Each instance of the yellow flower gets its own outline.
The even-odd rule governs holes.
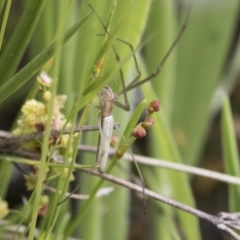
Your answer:
[[[55,98],[54,103],[54,107],[57,109],[62,109],[63,108],[65,103],[67,99],[67,96],[65,95],[57,95]]]
[[[12,133],[13,135],[18,136],[22,135],[22,129],[21,128],[17,128],[13,130]]]
[[[23,106],[21,110],[23,114],[23,118],[22,121],[29,125],[34,125],[37,121],[38,118],[45,115],[45,106],[43,103],[39,102],[34,99],[30,99],[32,100],[28,100]]]
[[[63,135],[62,136],[60,142],[60,147],[66,148],[69,140],[69,135],[65,135],[67,134]]]
[[[26,180],[26,184],[27,190],[31,191],[32,190],[34,189],[37,183],[37,175],[32,173],[28,174],[25,174],[23,175]]]
[[[8,215],[9,211],[8,207],[8,203],[5,201],[3,201],[0,197],[0,219],[2,219],[6,216]]]

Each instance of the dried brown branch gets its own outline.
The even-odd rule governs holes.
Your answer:
[[[39,139],[43,137],[45,133],[44,131],[38,132],[33,133],[20,136],[15,136],[8,132],[4,131],[0,131],[0,151],[4,149],[11,148],[11,149],[15,147],[15,146],[19,146],[28,142],[31,141]],[[99,127],[94,125],[95,126],[83,126],[77,127],[74,129],[74,133],[80,132],[93,131],[99,130]],[[57,130],[51,130],[50,136],[57,137],[60,135],[61,131]],[[63,134],[70,134],[71,130],[71,128],[68,128],[63,131]],[[115,129],[120,127],[119,124],[115,123],[113,127]]]
[[[182,210],[196,216],[209,222],[216,226],[219,229],[223,231],[232,237],[237,240],[240,240],[240,235],[233,231],[232,228],[236,229],[240,229],[240,224],[239,217],[240,213],[233,213],[235,214],[227,213],[221,213],[215,216],[186,205],[171,199],[163,196],[152,191],[148,189],[145,189],[145,195],[154,199]],[[94,171],[91,170],[91,174],[100,177],[117,184],[122,186],[140,193],[142,193],[142,187],[133,183],[124,180],[108,174],[99,174],[98,172]],[[88,172],[89,171],[85,169],[84,171]]]
[[[239,219],[240,217],[240,213],[224,213],[222,212],[215,216],[204,212],[171,199],[158,194],[148,189],[145,189],[145,194],[149,197],[182,210],[203,219],[210,222],[218,228],[237,240],[240,240],[240,236],[232,229],[240,230],[240,223]],[[102,178],[140,193],[142,193],[142,187],[138,185],[124,180],[108,174],[100,174],[92,169],[91,170],[91,174],[95,175]],[[28,155],[32,159],[38,159],[40,155],[39,153],[34,153],[19,149],[15,149],[14,153],[18,155]],[[87,146],[84,146],[85,150],[92,151],[96,152],[96,148],[91,147]],[[61,158],[59,157],[55,162],[61,163]],[[137,161],[139,156],[135,155]],[[86,168],[84,171],[89,172]],[[113,151],[110,153],[112,154],[115,152]],[[210,175],[206,177],[211,177],[211,173]]]
[[[197,167],[189,166],[185,164],[178,163],[172,162],[166,160],[148,157],[134,154],[134,157],[137,163],[145,164],[145,165],[164,168],[170,169],[196,175],[202,176],[208,178],[215,179],[219,181],[228,183],[233,184],[240,185],[240,178],[222,173],[221,173],[214,171],[204,169]],[[79,145],[79,151],[85,151],[95,153],[97,150],[97,148],[93,146],[83,145]],[[132,155],[126,152],[122,158],[129,161],[133,161],[132,159]],[[109,157],[111,157],[115,155],[116,150],[111,148],[109,152]]]

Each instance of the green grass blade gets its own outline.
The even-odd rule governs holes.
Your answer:
[[[203,0],[201,1],[194,1],[188,27],[183,37],[179,43],[178,48],[179,52],[178,57],[177,69],[175,69],[177,76],[175,87],[175,101],[172,120],[173,130],[176,134],[179,133],[184,137],[185,141],[179,143],[181,153],[185,163],[191,164],[195,164],[198,158],[199,153],[202,149],[202,144],[206,134],[211,115],[209,109],[209,105],[216,88],[219,82],[219,77],[222,72],[224,66],[231,41],[240,2],[236,0],[230,2],[214,0],[213,1]]]
[[[155,189],[154,186],[149,187],[156,191],[162,190],[161,193],[180,202],[184,203],[190,206],[194,206],[195,204],[194,198],[191,189],[187,175],[183,173],[178,173],[170,171],[167,172],[163,170],[159,169],[146,169],[146,173],[144,170],[144,175],[146,179],[149,174],[154,174],[155,178],[155,184],[158,183],[158,189]],[[182,161],[180,154],[175,141],[171,132],[169,124],[164,114],[163,110],[160,110],[159,114],[156,113],[154,127],[153,125],[154,130],[152,133],[150,147],[151,145],[151,155],[160,159],[164,159],[175,162],[181,163]],[[199,224],[197,218],[182,211],[177,210],[177,215],[181,224],[181,228],[184,233],[188,239],[201,239],[199,229]],[[152,89],[145,84],[143,87],[145,97],[149,99],[156,97]],[[157,239],[161,236],[161,232],[159,232],[160,236],[156,235]],[[191,223],[191,228],[189,228],[189,223]],[[169,233],[171,237],[171,232],[169,232]]]
[[[0,182],[1,180],[0,196],[3,200],[4,199],[6,194],[8,190],[9,182],[11,178],[12,166],[9,162],[4,161],[0,160],[1,161],[0,166]]]
[[[104,182],[102,179],[98,181],[97,185],[94,186],[94,188],[91,193],[90,197],[85,203],[82,208],[81,212],[79,214],[71,223],[68,227],[67,231],[66,232],[66,236],[67,236],[71,235],[74,230],[80,225],[78,224],[82,224],[82,221],[84,221],[86,213],[88,212],[90,207],[95,200],[95,197],[94,197],[99,188],[101,187]],[[146,101],[143,101],[138,107],[134,113],[132,118],[130,120],[130,125],[128,126],[132,126],[136,124],[136,122],[138,119],[143,110],[146,106]],[[111,164],[107,170],[107,172],[110,172],[114,167],[120,158],[116,157]],[[124,149],[126,144],[124,142]],[[98,238],[101,238],[99,235]],[[129,132],[128,129],[127,132]],[[91,234],[93,233],[88,233]]]
[[[0,103],[2,102],[12,94],[24,84],[35,74],[39,71],[42,67],[53,55],[55,51],[55,42],[48,47],[44,50],[29,63],[9,80],[9,81],[0,87]],[[86,17],[75,24],[66,32],[65,36],[64,41],[67,41],[81,26],[87,19],[89,16],[88,14]]]
[[[0,0],[0,11],[1,13],[5,0]]]
[[[20,61],[23,55],[30,40],[37,22],[41,13],[45,0],[31,0],[33,1],[28,1],[28,3],[23,14],[16,27],[14,32],[11,37],[0,58],[0,73],[1,77],[0,81],[0,85],[4,84],[15,72]]]
[[[126,41],[129,41],[135,48],[140,42],[142,32],[145,26],[149,5],[152,1],[139,1],[138,3],[134,1],[118,1],[110,26],[110,36],[107,43],[108,45],[111,40],[111,36],[113,36],[112,42],[116,47],[120,55],[121,60],[130,55],[130,49],[126,45],[114,40],[118,37]],[[119,230],[118,239],[125,239],[128,231],[128,226],[129,192],[125,189],[117,188],[119,189],[106,198],[101,205],[102,209],[108,208],[112,210],[107,212],[103,215],[100,216],[106,220],[100,224],[102,224],[102,236],[98,236],[98,239],[108,239],[117,238],[112,228],[109,229],[109,224],[113,222],[117,225]],[[75,62],[78,66],[77,70],[79,82],[85,80],[88,73],[86,69],[93,66],[97,61],[90,63],[94,59],[99,59],[99,57],[90,58],[94,52],[98,52],[99,49],[96,50],[96,41],[99,41],[98,49],[102,41],[102,38],[92,34],[104,33],[104,31],[96,17],[91,18],[92,23],[88,22],[89,26],[86,30],[81,33],[86,35],[80,37],[84,40],[80,42],[79,50],[80,56]],[[122,88],[119,80],[118,65],[111,49],[110,50],[110,55],[105,67],[105,71],[99,78],[100,82],[97,81],[88,87],[92,95],[96,88],[95,96],[101,87],[100,84],[110,83],[114,90],[116,92]],[[101,4],[97,1],[91,4],[106,24],[109,15],[111,4],[106,2]],[[114,113],[114,117],[115,121],[120,123],[123,128],[130,117],[128,113],[123,113],[123,110],[115,108]],[[131,57],[123,67],[125,79],[129,70],[129,67],[132,63]],[[82,227],[87,229],[92,217],[88,214],[81,225]],[[114,169],[113,174],[121,177],[125,177],[121,172]],[[123,162],[124,167],[128,168],[129,163]],[[115,35],[115,29],[117,29],[117,33]],[[82,57],[87,50],[87,54]],[[83,86],[80,82],[79,86]]]
[[[6,8],[5,10],[3,19],[1,27],[0,38],[0,50],[2,49],[2,45],[3,37],[5,32],[7,21],[9,14],[10,9],[12,1],[10,0],[8,2],[7,0]],[[1,8],[1,4],[2,4],[0,1],[0,10]]]
[[[150,11],[145,34],[146,41],[148,41],[144,47],[144,61],[146,66],[149,74],[157,70],[156,69],[161,60],[173,42],[175,37],[177,36],[176,21],[176,12],[174,9],[174,1],[170,0],[165,0],[163,1],[153,1],[151,7],[151,11]],[[159,95],[161,96],[161,102],[162,106],[166,109],[166,116],[171,117],[172,106],[174,98],[174,88],[176,72],[172,70],[176,68],[176,47],[169,57],[161,72],[157,77],[152,80],[152,83],[157,90]]]
[[[222,138],[222,142],[224,157],[224,168],[227,174],[235,176],[240,177],[240,169],[239,158],[238,147],[234,128],[232,115],[230,103],[228,96],[224,93],[222,95],[222,115],[221,126]],[[230,185],[229,188],[229,206],[230,212],[239,212],[240,208],[239,206],[240,196],[240,191],[239,187],[234,185]]]

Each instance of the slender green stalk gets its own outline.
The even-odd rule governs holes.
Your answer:
[[[19,63],[24,53],[33,33],[33,31],[36,25],[46,0],[32,0],[27,3],[25,10],[18,23],[13,34],[9,40],[1,55],[0,62],[0,76],[1,74],[0,85],[1,85],[7,82],[13,75],[16,70]]]
[[[6,9],[5,10],[3,19],[0,33],[0,50],[1,52],[3,38],[5,31],[7,23],[7,21],[9,14],[10,9],[12,1],[13,0],[8,0],[6,5]]]
[[[52,126],[52,119],[54,107],[54,102],[57,90],[57,86],[58,82],[57,81],[59,74],[60,65],[60,61],[62,56],[61,52],[61,48],[64,41],[64,26],[66,18],[62,17],[65,13],[64,2],[59,3],[59,8],[58,17],[59,27],[56,34],[56,49],[54,65],[53,74],[53,82],[50,89],[51,97],[49,102],[48,113],[48,120],[45,129],[45,134],[43,138],[43,142],[40,163],[41,163],[38,178],[36,189],[36,193],[33,204],[33,210],[30,227],[29,236],[30,240],[34,238],[34,232],[37,218],[38,210],[40,199],[42,192],[44,178],[47,165],[47,157],[49,149],[49,141],[50,133]],[[53,227],[51,218],[49,218],[49,224],[47,227],[46,236],[49,236]]]
[[[221,124],[222,138],[222,142],[224,157],[224,166],[226,173],[234,176],[239,177],[240,175],[240,171],[239,156],[237,143],[233,122],[233,118],[232,116],[230,102],[228,96],[224,93],[222,93],[223,100],[222,105],[222,117]],[[230,212],[238,212],[240,209],[239,205],[240,195],[240,188],[234,185],[230,185],[229,188],[229,206]]]
[[[39,71],[42,67],[54,54],[56,46],[56,43],[54,43],[45,49],[29,63],[4,84],[0,87],[0,103],[10,96],[18,89],[24,84],[35,74]],[[64,38],[64,42],[68,41],[76,32],[89,17],[91,13],[87,14],[82,20],[80,20],[71,27],[66,33]]]
[[[89,198],[82,208],[81,211],[77,217],[77,218],[72,221],[67,230],[65,237],[70,236],[75,229],[81,222],[91,204],[95,197],[96,192],[97,192],[104,182],[104,180],[102,179],[100,179],[92,191]],[[134,128],[131,126],[135,126],[142,112],[146,106],[146,102],[147,101],[143,100],[134,113],[131,119],[130,120],[128,125],[126,129],[126,133],[128,134],[123,137],[126,139],[130,136],[129,135],[129,131]],[[115,155],[115,156],[109,167],[106,172],[109,173],[113,170],[117,163],[119,159],[119,156]],[[124,147],[125,145],[125,140],[122,140],[123,141],[119,144],[122,149],[121,145],[124,143]],[[125,147],[125,152],[127,150]],[[123,152],[124,155],[124,150],[122,150]]]

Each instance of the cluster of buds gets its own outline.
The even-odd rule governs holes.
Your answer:
[[[34,133],[35,132],[44,131],[45,127],[47,123],[49,114],[48,115],[49,109],[49,102],[51,98],[51,94],[48,88],[52,85],[52,80],[50,76],[45,72],[41,72],[41,74],[37,78],[41,86],[41,90],[43,99],[43,102],[33,99],[27,100],[21,109],[22,114],[20,118],[17,122],[18,126],[12,133],[16,136],[20,136],[26,134]],[[66,95],[57,95],[54,99],[52,119],[51,120],[51,130],[61,130],[64,125],[65,125],[66,121],[66,117],[61,111],[64,107],[67,97]],[[41,142],[37,141],[33,141],[26,144],[25,143],[24,148],[30,150],[35,150],[41,147]],[[66,148],[69,140],[69,135],[63,135],[59,142],[58,148]],[[55,144],[57,138],[50,137],[50,144]],[[67,127],[71,127],[69,123]]]
[[[144,121],[144,122],[139,123],[134,129],[132,133],[132,136],[136,138],[142,138],[146,136],[146,130],[150,128],[151,128],[154,123],[154,118],[153,120],[152,115],[155,113],[153,112],[158,112],[160,109],[160,105],[159,101],[155,100],[154,100],[149,104],[148,109],[148,113]]]
[[[12,133],[16,136],[20,136],[36,132],[44,131],[49,118],[50,101],[52,97],[49,88],[51,87],[53,80],[47,73],[45,68],[36,79],[40,84],[40,91],[42,94],[42,101],[38,101],[34,99],[27,100],[21,109],[21,116],[17,122],[18,126]],[[52,116],[51,119],[51,129],[60,131],[66,123],[66,118],[62,111],[66,102],[67,96],[63,95],[57,95],[54,99]],[[69,135],[65,134],[56,142],[57,138],[50,135],[49,144],[49,153],[53,146],[53,145],[57,144],[56,151],[52,154],[55,156],[64,156],[68,145],[68,156],[71,157],[73,152],[73,139],[70,139]],[[35,187],[37,182],[39,171],[39,167],[32,167],[32,172],[24,175],[26,182],[26,186],[29,191],[33,190]],[[42,142],[38,139],[27,143],[22,146],[25,150],[36,151],[40,150],[42,146]],[[47,204],[43,204],[41,209],[39,211],[44,216]],[[44,180],[45,184],[48,180],[47,176],[50,172],[48,168],[46,168]],[[52,170],[59,174],[59,169],[57,168]],[[64,176],[67,175],[68,168],[64,172]],[[74,178],[72,174],[71,179],[72,181]],[[66,127],[71,127],[68,123]]]
[[[137,125],[132,132],[132,136],[129,140],[128,138],[128,146],[125,145],[126,144],[118,146],[118,148],[116,152],[117,157],[120,158],[121,158],[126,151],[128,147],[131,144],[135,141],[136,138],[142,138],[146,136],[146,130],[152,127],[154,123],[154,119],[152,117],[153,113],[159,111],[160,109],[160,105],[159,101],[155,100],[148,105],[148,112],[146,118],[145,116],[145,120]],[[115,143],[117,141],[114,139],[111,140]]]

